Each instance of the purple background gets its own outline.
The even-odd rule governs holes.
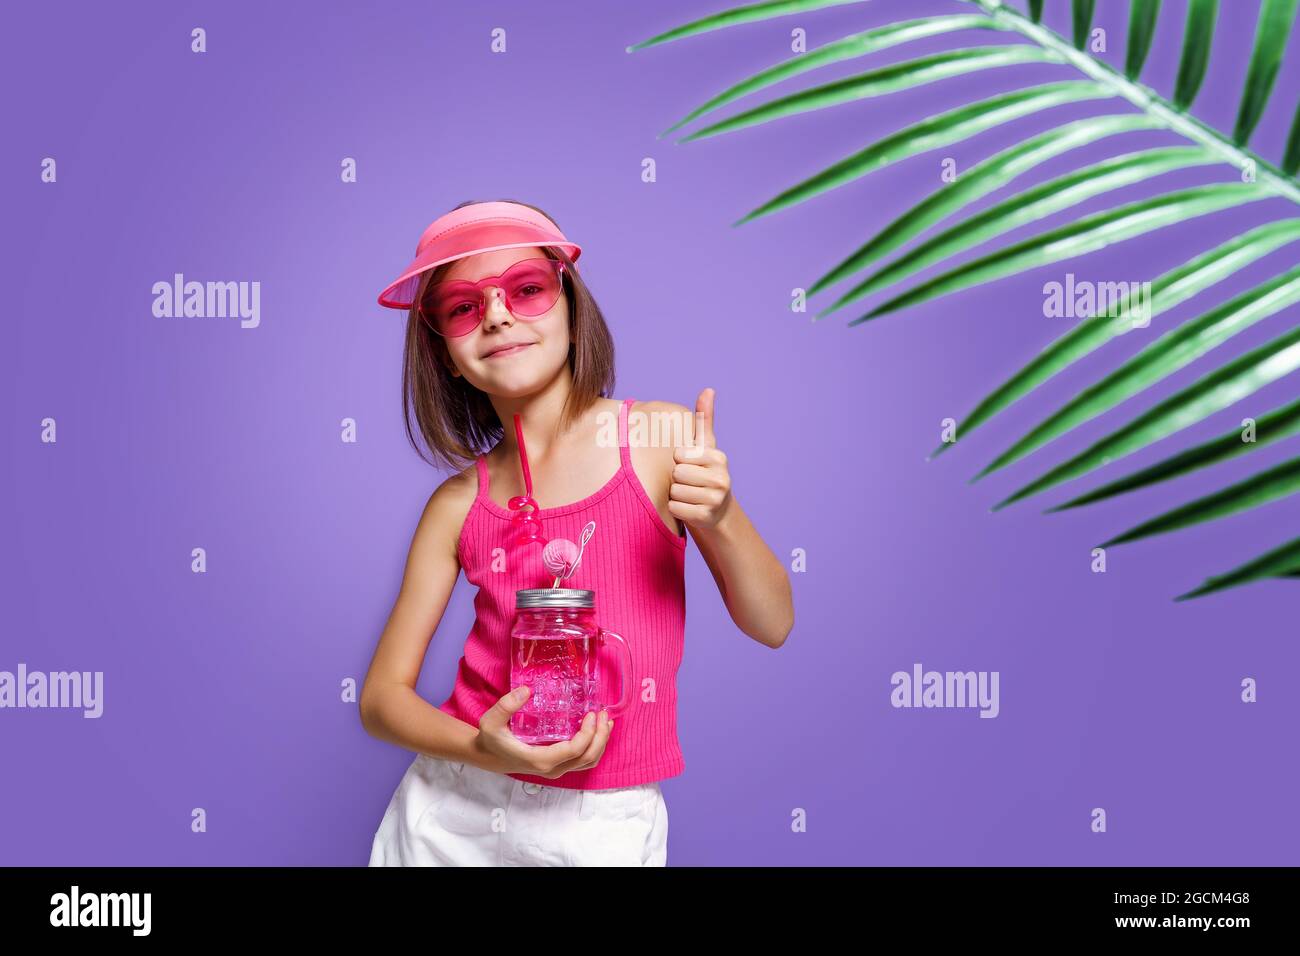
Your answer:
[[[374,303],[429,221],[464,199],[518,198],[541,205],[584,247],[583,272],[612,326],[619,354],[617,395],[691,403],[703,386],[718,388],[716,434],[731,463],[735,494],[779,558],[806,548],[807,573],[793,574],[797,626],[779,652],[750,641],[732,624],[695,545],[689,549],[686,656],[679,677],[684,775],[666,781],[671,864],[1296,864],[1297,583],[1274,580],[1181,605],[1170,598],[1295,536],[1300,499],[1109,551],[1109,573],[1090,573],[1090,548],[1104,537],[1295,453],[1294,439],[1181,481],[1069,514],[1042,516],[1041,508],[1280,406],[1296,389],[1294,377],[1098,475],[993,516],[987,506],[1165,395],[1297,321],[1292,307],[1113,412],[974,488],[965,480],[1025,430],[1149,339],[1127,335],[929,464],[942,418],[960,416],[1069,324],[1041,315],[1044,281],[1148,279],[1250,226],[1296,212],[1284,199],[1256,203],[850,329],[851,312],[821,322],[789,310],[790,296],[935,188],[944,156],[966,168],[999,149],[1070,119],[1129,109],[1117,99],[1062,107],[904,162],[736,230],[728,224],[816,170],[911,122],[989,94],[1077,74],[1065,66],[1027,65],[995,70],[680,146],[654,136],[724,86],[789,56],[790,29],[805,27],[810,48],[872,25],[971,8],[951,0],[881,0],[719,32],[628,55],[625,46],[723,6],[691,0],[631,3],[201,4],[25,4],[9,12],[2,63],[8,148],[0,152],[8,306],[0,367],[3,413],[0,669],[105,671],[105,716],[58,710],[0,710],[0,864],[364,864],[379,819],[412,754],[366,735],[339,682],[362,678],[396,593],[412,529],[439,475],[415,457],[400,427],[399,382],[403,316]],[[234,319],[155,319],[150,286],[178,272],[195,281],[261,281],[262,326],[243,330]],[[932,670],[999,670],[1002,711],[892,709],[889,676],[917,662]],[[1230,130],[1254,32],[1255,3],[1225,8],[1196,115]],[[419,689],[434,704],[446,698],[472,615],[472,591],[462,579],[432,643]],[[1300,87],[1295,41],[1252,147],[1277,160]],[[1163,189],[1234,178],[1228,167],[1201,167],[1107,195],[1014,234],[1023,235]],[[1277,273],[1297,259],[1293,245],[1155,321],[1157,332]],[[1050,161],[1011,185],[1016,190],[1088,162],[1178,137],[1151,133],[1117,136]],[[1173,90],[1184,4],[1167,2],[1143,80]],[[900,46],[871,58],[873,67],[956,46],[1017,41],[983,31]],[[1127,3],[1099,3],[1113,63],[1122,63]],[[868,69],[857,61],[779,87],[780,93]],[[1049,2],[1048,24],[1068,34],[1068,4]],[[1245,676],[1259,680],[1259,704],[1239,702]],[[43,417],[58,419],[58,444],[38,440]],[[208,53],[189,52],[193,26],[207,28]],[[58,160],[58,184],[38,180],[44,156]],[[508,53],[489,53],[492,28],[507,29]],[[357,158],[359,183],[340,182],[342,158]],[[1108,833],[1090,833],[1091,808],[1107,809]],[[207,548],[208,574],[189,571],[193,547]],[[191,808],[207,809],[208,833],[190,832]],[[358,420],[359,442],[339,441],[342,418]],[[794,807],[807,809],[808,832],[790,832]],[[656,159],[658,182],[641,182],[642,158]]]

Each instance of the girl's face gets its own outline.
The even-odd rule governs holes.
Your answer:
[[[570,340],[568,297],[563,287],[552,308],[540,316],[517,317],[507,309],[502,289],[490,283],[484,287],[485,305],[479,325],[468,334],[444,339],[452,365],[453,374],[460,374],[472,385],[491,396],[522,397],[540,391],[567,363]],[[540,247],[529,247],[481,253],[458,260],[444,276],[445,280],[462,279],[472,281],[503,274],[517,261],[546,256]]]

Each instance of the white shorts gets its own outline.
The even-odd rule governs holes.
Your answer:
[[[666,804],[658,782],[610,789],[572,789],[526,782],[470,765],[419,753],[400,781],[373,839],[369,866],[666,866],[668,818]]]

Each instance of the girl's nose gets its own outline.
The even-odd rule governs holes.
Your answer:
[[[484,308],[484,319],[491,327],[503,323],[508,324],[514,320],[506,304],[504,294],[501,289],[493,287],[486,294],[486,300]]]

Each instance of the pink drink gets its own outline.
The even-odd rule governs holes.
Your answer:
[[[532,745],[547,744],[571,739],[579,730],[585,714],[606,709],[612,718],[626,709],[630,700],[632,661],[626,641],[620,636],[596,624],[593,591],[554,588],[517,591],[516,615],[510,638],[510,687],[529,686],[530,694],[524,705],[510,718],[510,731],[521,741]],[[614,698],[603,681],[599,652],[608,639],[613,639],[619,658],[620,697]]]
[[[511,728],[515,736],[526,743],[543,744],[571,739],[578,730],[585,713],[599,709],[598,681],[589,666],[593,658],[590,652],[591,639],[585,636],[561,638],[545,634],[537,635],[517,634],[511,636],[512,686],[529,686],[530,695],[524,707],[512,717]]]

